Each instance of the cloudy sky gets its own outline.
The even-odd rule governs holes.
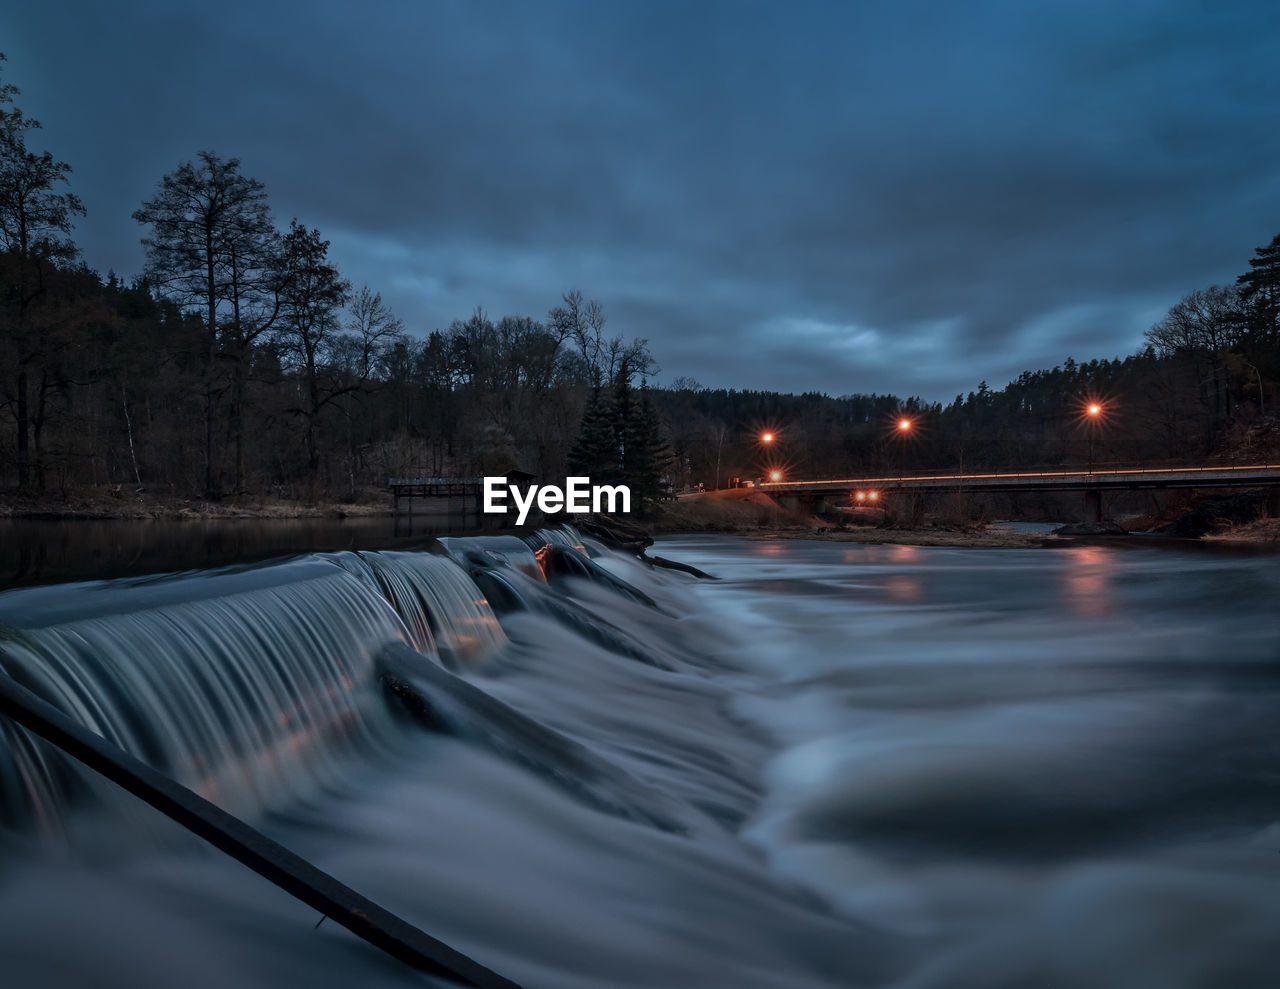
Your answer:
[[[74,166],[73,187],[90,209],[76,236],[90,265],[130,276],[142,269],[141,230],[129,216],[164,174],[205,148],[242,161],[244,171],[265,183],[279,224],[295,217],[322,230],[346,276],[382,292],[413,332],[425,334],[473,311],[542,315],[573,286],[604,303],[612,331],[649,338],[665,382],[685,374],[708,385],[803,391],[898,393],[945,401],[985,379],[998,388],[1022,370],[1133,352],[1147,327],[1187,290],[1232,280],[1280,227],[1280,4],[1186,0],[1012,0],[1008,2],[567,2],[466,0],[63,2],[8,4],[0,20],[6,79],[23,89],[18,104],[45,124],[37,142]]]

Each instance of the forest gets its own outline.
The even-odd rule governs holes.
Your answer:
[[[339,501],[379,498],[389,476],[473,476],[519,468],[546,479],[584,471],[602,482],[629,480],[649,499],[700,484],[711,488],[774,471],[804,477],[1084,464],[1275,459],[1280,455],[1280,235],[1243,258],[1235,283],[1192,289],[1149,330],[1138,353],[1026,372],[999,390],[983,382],[948,405],[892,395],[787,394],[706,388],[686,377],[652,387],[660,365],[647,340],[612,332],[604,303],[551,286],[547,313],[491,316],[479,308],[442,329],[405,325],[374,286],[352,286],[329,257],[330,241],[298,219],[278,228],[263,184],[245,174],[239,161],[204,150],[157,179],[154,194],[134,211],[147,262],[131,277],[94,272],[80,258],[73,232],[88,210],[73,191],[71,166],[36,145],[40,127],[17,106],[18,88],[0,85],[0,492],[53,500],[86,489],[204,499],[247,497]],[[1083,413],[1089,402],[1103,410],[1095,419]]]

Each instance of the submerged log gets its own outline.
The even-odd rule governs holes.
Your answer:
[[[711,580],[718,580],[719,578],[688,564],[642,553],[640,557],[643,561],[655,566],[689,574],[700,579]]]
[[[7,675],[0,672],[0,709],[17,723],[136,796],[301,901],[350,930],[359,937],[416,969],[479,989],[519,989],[517,984],[495,973],[391,913],[215,805],[84,727]]]

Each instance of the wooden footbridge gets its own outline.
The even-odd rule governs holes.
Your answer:
[[[1083,491],[1088,514],[1094,522],[1101,520],[1101,497],[1103,491],[1157,489],[1270,488],[1272,508],[1280,495],[1280,463],[1242,466],[1117,467],[1110,466],[1015,472],[902,474],[823,480],[784,480],[762,483],[760,488],[797,506],[804,500],[815,504],[819,511],[830,500],[857,499],[859,494],[879,500],[892,492],[951,493],[960,492]]]
[[[416,512],[461,512],[468,515],[479,515],[482,510],[484,477],[425,477],[389,478],[386,486],[392,497],[393,509],[398,514],[412,514]],[[518,470],[510,470],[501,475],[510,484],[528,484],[536,477],[532,473]]]

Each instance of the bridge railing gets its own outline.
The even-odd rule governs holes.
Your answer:
[[[804,478],[804,482],[825,482],[939,479],[973,477],[997,478],[1124,473],[1162,473],[1176,471],[1189,472],[1234,470],[1239,471],[1280,469],[1280,462],[1250,463],[1222,458],[1206,458],[1198,460],[1177,461],[1154,464],[1149,461],[1096,461],[1091,464],[1039,465],[1030,467],[989,469],[985,468],[924,469],[908,471],[891,471],[833,474],[826,476],[811,476]],[[762,482],[760,487],[774,487],[803,482],[782,480],[777,482]]]

